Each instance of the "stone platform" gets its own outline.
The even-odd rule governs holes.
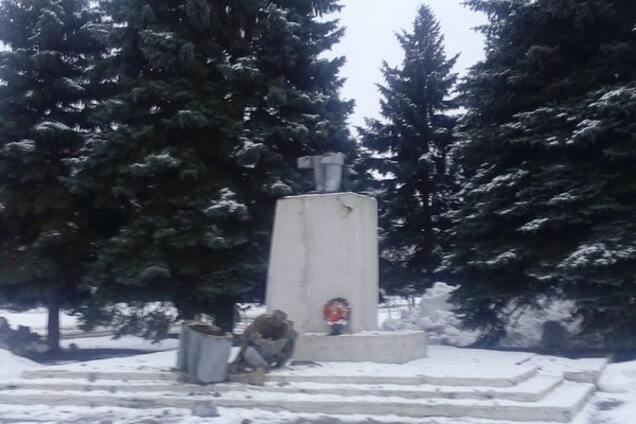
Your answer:
[[[323,319],[323,307],[328,300],[339,297],[347,299],[352,309],[348,332],[357,332],[377,330],[378,276],[378,229],[377,203],[374,198],[352,193],[335,193],[286,197],[278,201],[276,211],[269,263],[266,299],[268,311],[279,309],[286,312],[299,334],[328,332],[329,328]]]
[[[401,364],[426,357],[427,351],[427,340],[424,332],[413,331],[395,332],[370,331],[352,334],[345,334],[337,336],[329,336],[325,334],[302,334],[297,341],[294,353],[294,359],[301,361],[326,362],[338,361],[347,362],[368,362]]]
[[[120,359],[47,367],[24,372],[22,378],[0,382],[0,422],[15,422],[16,412],[23,404],[31,423],[35,417],[30,405],[46,405],[41,422],[57,422],[49,418],[54,411],[84,411],[84,418],[61,422],[99,422],[107,410],[97,407],[118,408],[127,416],[139,416],[137,420],[111,420],[120,423],[142,422],[150,416],[159,416],[159,423],[178,422],[171,414],[190,415],[190,409],[205,401],[217,407],[224,422],[240,422],[247,417],[255,424],[278,422],[299,423],[345,422],[349,423],[434,424],[480,423],[485,424],[518,424],[524,422],[571,423],[596,389],[595,382],[608,361],[602,358],[575,360],[542,356],[520,352],[501,352],[429,346],[429,358],[400,364],[322,362],[317,364],[294,365],[266,374],[264,386],[251,386],[235,383],[226,383],[204,386],[179,383],[179,374],[170,370],[174,364],[176,352],[165,352]],[[227,417],[238,417],[233,421]]]

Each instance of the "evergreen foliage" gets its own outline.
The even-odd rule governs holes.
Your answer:
[[[326,60],[318,56],[338,40],[341,32],[335,22],[318,20],[321,14],[339,10],[335,0],[272,1],[260,0],[162,0],[149,3],[135,0],[112,0],[101,3],[111,20],[104,25],[113,54],[99,66],[118,87],[117,92],[92,117],[100,126],[76,171],[75,188],[103,210],[112,230],[99,245],[97,259],[86,283],[94,295],[94,305],[84,310],[89,325],[111,317],[114,301],[172,301],[185,319],[202,312],[215,315],[220,326],[231,327],[234,302],[258,298],[262,292],[275,199],[302,189],[295,162],[299,155],[329,151],[355,152],[344,122],[352,105],[339,99],[340,81],[337,75],[342,59]],[[131,316],[139,325],[121,324],[125,331],[138,330],[144,321],[137,309]]]
[[[465,203],[452,214],[454,250],[446,259],[446,267],[463,286],[454,293],[469,326],[485,329],[482,343],[489,344],[502,335],[507,306],[512,299],[519,306],[530,305],[540,293],[577,299],[579,314],[587,319],[588,328],[613,329],[606,332],[607,342],[634,341],[636,312],[636,119],[636,4],[631,0],[469,0],[471,8],[487,13],[491,21],[481,30],[487,37],[487,58],[473,68],[463,88],[468,111],[465,122],[467,141],[457,151],[466,180],[458,196]]]
[[[70,176],[69,163],[74,161],[90,126],[87,121],[94,99],[99,97],[100,87],[91,78],[90,63],[104,51],[95,36],[95,14],[86,1],[54,0],[21,1],[8,0],[0,2],[0,40],[7,48],[0,52],[0,301],[19,309],[45,303],[50,309],[49,340],[51,349],[57,349],[59,330],[57,320],[59,306],[73,306],[79,299],[78,285],[84,270],[83,261],[91,255],[90,211],[65,187],[64,180]]]
[[[381,106],[383,120],[367,119],[367,127],[361,130],[362,144],[368,153],[361,162],[367,173],[382,176],[371,183],[371,188],[378,197],[380,210],[382,280],[391,283],[386,288],[390,291],[403,292],[408,289],[421,289],[433,283],[434,272],[440,264],[442,253],[445,249],[443,234],[448,222],[444,217],[450,205],[454,181],[448,156],[449,150],[454,142],[454,129],[457,119],[449,112],[457,107],[451,97],[457,74],[451,73],[457,57],[447,58],[439,24],[427,6],[421,6],[418,12],[412,32],[402,32],[396,36],[406,56],[401,66],[394,68],[384,63],[382,70],[386,84],[379,86],[382,95]]]

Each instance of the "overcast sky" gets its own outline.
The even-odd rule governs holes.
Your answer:
[[[390,65],[398,65],[402,59],[402,51],[393,33],[402,29],[409,30],[412,26],[418,6],[423,3],[427,3],[440,21],[446,40],[446,47],[449,57],[461,52],[456,71],[462,73],[469,67],[483,57],[483,37],[471,29],[485,22],[483,15],[474,13],[461,5],[462,0],[341,0],[345,7],[339,15],[341,22],[346,28],[346,33],[341,42],[334,49],[333,54],[347,57],[347,62],[340,72],[347,81],[342,93],[344,98],[356,100],[356,109],[350,121],[353,126],[362,125],[365,117],[377,117],[379,112],[379,96],[375,84],[382,81],[380,70],[382,60],[386,60]]]

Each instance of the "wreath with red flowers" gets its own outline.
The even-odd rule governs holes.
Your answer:
[[[324,319],[331,329],[330,335],[338,335],[342,333],[346,325],[348,324],[351,311],[348,301],[343,298],[335,298],[330,300],[324,305],[323,312]]]

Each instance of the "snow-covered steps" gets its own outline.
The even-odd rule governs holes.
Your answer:
[[[483,351],[432,346],[429,358],[400,365],[365,363],[339,363],[299,364],[267,374],[265,386],[250,386],[237,383],[228,383],[204,386],[181,383],[178,374],[171,370],[175,359],[175,352],[163,352],[127,358],[97,361],[26,371],[21,379],[0,382],[0,423],[4,420],[3,407],[26,408],[31,405],[84,408],[123,408],[129,411],[155,411],[163,409],[187,411],[201,401],[210,402],[222,411],[249,410],[260,416],[265,414],[324,417],[349,416],[345,422],[436,423],[474,423],[486,420],[508,424],[522,422],[569,422],[581,409],[596,387],[587,381],[595,382],[606,363],[604,359],[574,360],[523,353]],[[312,419],[292,422],[311,423]]]
[[[537,366],[541,372],[549,372],[563,375],[566,380],[582,383],[587,383],[596,384],[600,376],[610,362],[610,358],[595,358],[569,359],[553,357],[536,356],[531,362],[533,365]]]
[[[466,399],[485,400],[502,399],[523,402],[535,402],[542,399],[564,381],[556,376],[537,375],[515,386],[507,387],[463,386],[443,386],[428,384],[414,384],[410,385],[385,383],[379,384],[356,384],[352,382],[335,384],[307,382],[301,381],[287,384],[283,383],[269,383],[263,387],[256,387],[251,390],[282,392],[280,393],[301,393],[319,395],[326,393],[344,396],[360,396],[371,395],[381,397],[397,397],[407,399]],[[222,388],[224,390],[235,390],[236,386],[229,385]]]
[[[567,423],[575,416],[595,389],[594,385],[565,381],[560,377],[537,373],[534,367],[532,373],[524,372],[525,378],[515,384],[501,387],[485,386],[442,386],[418,383],[417,377],[407,385],[407,376],[401,376],[401,384],[358,384],[350,382],[315,383],[311,378],[302,381],[303,374],[314,367],[302,367],[295,371],[293,382],[270,382],[261,387],[233,384],[222,384],[206,386],[177,383],[177,373],[140,371],[105,371],[101,373],[57,370],[28,371],[25,378],[0,385],[0,404],[133,408],[139,409],[176,408],[191,408],[201,401],[211,401],[216,407],[233,408],[249,408],[266,411],[286,411],[299,414],[334,414],[375,416],[395,416],[407,418],[446,417],[467,417],[514,422],[546,421]],[[285,370],[278,373],[289,376],[293,370]],[[338,364],[322,364],[325,369]],[[308,375],[316,377],[315,369]],[[512,381],[515,376],[510,376],[505,380]]]
[[[218,408],[219,417],[211,418],[194,417],[190,409],[178,408],[139,409],[110,407],[85,407],[75,406],[71,408],[62,406],[12,406],[9,412],[2,410],[0,404],[0,420],[3,424],[14,423],[83,424],[87,423],[146,424],[251,424],[511,424],[511,421],[488,420],[465,417],[442,418],[444,417],[415,418],[395,416],[338,415],[321,413],[313,414],[258,410],[251,408]],[[552,421],[541,421],[539,422],[525,422],[522,424],[558,424]],[[577,415],[574,423],[583,424],[582,417]],[[632,424],[628,415],[626,420],[620,421],[621,424]]]
[[[595,384],[602,372],[609,362],[609,358],[595,358],[573,359],[512,352],[484,351],[469,349],[461,349],[433,346],[430,357],[399,365],[391,364],[357,363],[323,363],[315,365],[299,366],[275,371],[267,376],[267,381],[279,383],[308,382],[342,384],[352,383],[359,384],[388,384],[458,386],[509,387],[515,386],[533,377],[539,373],[553,376],[574,382]]]
[[[27,370],[22,373],[22,378],[27,379],[73,379],[90,381],[105,380],[138,381],[154,381],[177,382],[180,375],[174,372],[130,371],[106,371],[102,372],[96,371],[83,371],[59,369],[43,369],[41,370]]]
[[[538,421],[569,422],[579,411],[594,390],[592,385],[569,382],[565,382],[550,392],[538,402],[519,402],[507,400],[441,399],[410,399],[394,396],[344,396],[324,393],[319,396],[304,393],[282,394],[276,392],[249,390],[218,393],[214,396],[207,394],[176,394],[172,392],[127,392],[126,387],[122,385],[122,391],[86,393],[85,391],[68,391],[42,392],[38,390],[14,390],[9,394],[0,393],[0,403],[9,403],[15,405],[41,404],[63,406],[105,406],[135,408],[191,408],[201,401],[211,400],[216,407],[249,408],[272,411],[287,411],[297,413],[318,413],[343,414],[415,417],[468,417],[519,422]]]
[[[264,386],[248,386],[240,384],[219,384],[206,386],[187,384],[178,384],[155,381],[127,381],[123,386],[121,381],[109,380],[78,381],[74,379],[31,379],[4,383],[0,384],[0,393],[18,390],[35,390],[57,392],[61,391],[146,393],[153,392],[170,392],[178,394],[208,395],[214,397],[231,392],[267,392],[285,394],[297,393],[318,395],[329,394],[341,396],[358,396],[397,397],[407,399],[444,399],[509,400],[521,402],[535,402],[542,399],[564,381],[557,376],[536,375],[531,378],[513,387],[451,386],[439,386],[423,384],[406,385],[402,384],[339,384],[304,382],[286,383],[268,383]]]
[[[461,373],[437,373],[431,374],[417,373],[409,375],[398,375],[407,373],[397,372],[391,374],[392,369],[388,368],[385,372],[377,374],[368,374],[363,371],[364,363],[361,367],[359,372],[350,364],[340,367],[343,363],[324,363],[318,368],[311,368],[300,371],[296,369],[276,371],[266,376],[266,381],[278,383],[306,382],[340,384],[383,384],[406,385],[432,385],[457,386],[511,387],[529,379],[537,374],[538,369],[534,367],[517,367],[508,374],[486,375],[481,376]]]
[[[326,368],[319,368],[317,373],[288,370],[276,371],[266,376],[266,381],[281,384],[296,382],[304,382],[342,384],[348,383],[357,384],[429,385],[460,386],[511,387],[532,377],[537,374],[537,367],[520,367],[506,376],[490,376],[432,375],[419,374],[415,375],[398,375],[387,373],[383,375],[359,375],[348,373],[339,373],[330,365],[337,365],[325,363]],[[44,379],[48,378],[59,379],[77,379],[91,381],[106,380],[142,381],[152,380],[174,382],[178,381],[178,374],[171,372],[112,371],[108,372],[64,370],[30,370],[24,372],[22,376],[26,379]]]

